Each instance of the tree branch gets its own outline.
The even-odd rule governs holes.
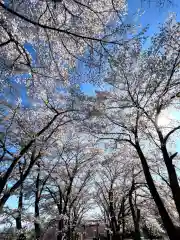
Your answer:
[[[180,129],[180,125],[174,128],[166,135],[164,139],[165,143],[166,143],[171,134],[172,134],[176,131]]]
[[[0,1],[0,6],[7,11],[12,14],[20,18],[25,21],[41,28],[50,30],[66,34],[67,35],[69,35],[84,39],[93,40],[93,41],[107,43],[112,44],[123,45],[116,41],[108,41],[101,39],[93,37],[81,35],[75,33],[62,29],[57,28],[50,26],[49,26],[36,22],[35,21],[28,18],[17,12],[10,8],[6,6],[1,2]]]
[[[11,41],[11,39],[7,40],[6,42],[0,43],[0,47],[2,47],[10,43]]]

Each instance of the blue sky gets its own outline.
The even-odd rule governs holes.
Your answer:
[[[148,24],[150,24],[149,34],[151,34],[151,35],[158,30],[158,25],[164,22],[168,16],[169,13],[174,12],[177,14],[177,21],[179,21],[180,19],[180,4],[179,0],[174,0],[174,4],[172,5],[165,5],[165,6],[161,8],[157,7],[155,3],[152,3],[156,1],[154,1],[153,0],[149,7],[148,0],[147,0],[143,2],[143,0],[129,0],[128,3],[128,15],[131,16],[136,13],[136,12],[138,8],[144,10],[144,14],[138,20],[137,17],[133,18],[138,22],[144,26],[145,26]],[[157,1],[159,0],[155,0]]]
[[[149,24],[150,24],[149,31],[148,29],[148,34],[151,36],[156,32],[158,31],[159,24],[161,24],[165,21],[169,14],[169,13],[174,12],[177,14],[177,21],[180,21],[180,3],[177,2],[180,0],[174,0],[174,5],[172,6],[164,6],[163,8],[159,8],[153,3],[152,2],[150,6],[146,3],[141,4],[142,1],[143,3],[143,0],[129,0],[128,3],[128,18],[127,18],[129,22],[133,22],[137,24],[137,25],[140,24],[144,27]],[[81,86],[81,90],[90,95],[94,94],[95,90],[95,88],[90,84],[82,84]],[[7,203],[10,207],[15,208],[17,207],[16,197],[11,197],[8,201],[8,203]],[[135,15],[137,12],[138,7],[140,9],[142,13],[144,9],[144,14],[140,17],[137,18]],[[27,44],[26,43],[26,48],[30,50],[32,55],[33,55],[33,59],[35,59],[35,53],[33,49]],[[180,153],[180,141],[177,141],[176,146],[177,144],[177,149]],[[174,113],[179,121],[180,119],[180,114],[176,113]],[[25,94],[23,90],[21,95]],[[148,46],[148,41],[147,44]]]
[[[164,7],[160,8],[154,3],[152,2],[149,6],[148,1],[149,0],[142,1],[144,0],[129,0],[128,3],[128,9],[127,22],[132,23],[139,25],[139,24],[143,27],[150,25],[148,30],[147,33],[150,37],[151,36],[159,30],[159,26],[165,21],[170,13],[175,12],[177,16],[177,21],[180,21],[180,4],[179,0],[174,0],[174,4],[172,5],[165,5]],[[86,92],[86,93],[91,95],[95,93],[95,88],[91,85],[93,84],[82,84],[81,87],[82,91]],[[138,17],[137,18],[137,14],[136,14],[138,9],[143,13],[142,16]],[[150,43],[150,39],[146,42],[145,46],[147,47]]]

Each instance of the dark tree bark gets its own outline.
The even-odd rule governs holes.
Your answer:
[[[59,220],[58,225],[58,231],[57,240],[62,240],[63,234],[64,223],[64,219],[63,218]]]
[[[123,198],[122,201],[122,240],[124,239],[125,231],[125,210],[124,206],[125,202],[125,198]]]
[[[118,231],[116,230],[118,230],[118,226],[116,216],[114,211],[113,200],[113,192],[111,189],[109,192],[109,206],[110,222],[110,226],[113,233],[112,236],[112,240],[120,240],[120,236]],[[111,188],[112,190],[112,185]]]
[[[47,187],[47,189],[49,192],[51,196],[54,201],[54,202],[57,206],[58,212],[60,217],[61,215],[62,217],[63,211],[63,200],[62,193],[60,187],[58,187],[59,191],[59,198],[61,199],[57,199],[56,195],[51,189]],[[64,221],[64,220],[61,216],[61,218],[58,222],[58,223],[57,230],[58,228],[57,240],[62,240],[63,235]]]
[[[176,227],[173,223],[172,220],[169,215],[156,188],[154,181],[151,175],[150,171],[146,158],[143,153],[139,144],[138,140],[136,140],[136,144],[135,146],[138,154],[141,161],[146,181],[152,196],[155,202],[162,220],[164,226],[167,232],[168,236],[170,240],[180,239],[180,234],[179,229],[178,231]]]
[[[129,203],[132,216],[134,224],[134,240],[141,240],[140,228],[139,224],[140,220],[140,211],[138,208],[136,211],[136,206],[134,206],[133,202],[133,198],[132,200],[133,196],[132,195],[135,189],[135,184],[134,179],[133,179],[131,188],[129,192]]]
[[[15,220],[16,220],[16,228],[18,231],[22,231],[23,230],[22,226],[21,215],[22,217],[23,201],[23,183],[21,182],[20,190],[19,192],[18,207],[18,215]],[[25,240],[26,238],[24,234],[23,233],[20,233],[19,235],[18,233],[17,240]],[[20,180],[21,180],[23,176],[23,172],[20,163],[19,166]]]
[[[122,226],[122,231],[121,238],[119,239],[123,240],[125,235],[125,197],[123,197],[121,203],[120,210],[118,214],[118,225],[117,230],[119,233]]]
[[[167,169],[169,180],[170,186],[177,211],[178,211],[179,217],[180,219],[180,188],[176,171],[172,161],[175,156],[176,158],[177,153],[174,154],[170,156],[167,150],[166,143],[166,141],[163,136],[161,131],[158,128],[157,130],[159,137],[159,138],[161,145],[161,149],[164,161]]]
[[[38,174],[36,180],[35,198],[35,214],[34,212],[35,219],[39,219],[39,208],[40,192],[40,165],[38,164],[37,163],[38,167]],[[39,222],[35,220],[34,224],[35,230],[35,234],[36,240],[39,240],[41,235],[41,229],[40,224]]]

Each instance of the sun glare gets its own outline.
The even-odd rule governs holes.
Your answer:
[[[171,119],[171,114],[167,111],[165,111],[161,113],[158,117],[157,123],[159,127],[165,127],[169,125],[170,124],[172,117]]]

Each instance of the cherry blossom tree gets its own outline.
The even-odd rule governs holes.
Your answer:
[[[160,160],[167,177],[173,201],[171,205],[175,205],[177,214],[179,217],[179,200],[180,194],[179,189],[178,170],[177,172],[178,163],[176,160],[178,155],[173,146],[173,139],[176,139],[176,134],[180,128],[176,120],[172,121],[166,126],[162,125],[163,114],[167,111],[178,110],[179,77],[179,45],[178,41],[179,25],[173,19],[169,19],[163,26],[160,33],[152,39],[152,45],[147,51],[143,49],[143,43],[139,40],[134,40],[129,44],[122,46],[118,56],[112,60],[111,67],[105,81],[112,86],[112,90],[100,102],[97,98],[94,107],[99,114],[92,113],[92,122],[85,124],[92,134],[98,136],[102,139],[114,141],[117,146],[124,142],[130,148],[134,148],[139,156],[146,181],[152,196],[155,202],[165,228],[170,239],[178,238],[179,234],[179,219],[174,223],[167,208],[166,207],[161,193],[155,183],[155,177],[151,169],[152,162]]]
[[[126,2],[122,0],[118,1],[103,0],[86,2],[81,0],[64,1],[55,1],[51,0],[47,1],[42,0],[38,1],[14,1],[0,1],[0,13],[1,17],[0,24],[0,43],[1,53],[0,60],[3,71],[3,76],[2,80],[5,85],[7,81],[7,76],[14,74],[29,73],[29,80],[17,78],[27,86],[36,84],[42,76],[48,78],[49,82],[57,81],[64,85],[68,80],[69,71],[73,69],[77,60],[93,66],[92,62],[95,62],[94,67],[102,57],[104,45],[108,43],[117,45],[122,43],[117,39],[117,35],[123,27],[121,19],[126,7]],[[107,26],[113,24],[115,27]]]
[[[180,235],[179,226],[180,209],[179,166],[179,157],[174,145],[179,133],[180,126],[177,119],[168,119],[167,114],[179,111],[179,66],[180,62],[179,37],[179,25],[172,17],[163,25],[159,33],[152,38],[152,45],[145,51],[143,44],[144,36],[142,32],[134,38],[122,40],[122,12],[125,5],[124,1],[95,0],[89,1],[56,1],[50,0],[24,1],[0,1],[0,49],[1,78],[2,94],[6,94],[5,89],[8,85],[9,77],[16,74],[28,73],[26,77],[18,77],[16,81],[27,87],[27,97],[31,102],[28,107],[23,106],[23,101],[14,93],[16,100],[12,105],[8,100],[1,101],[0,118],[0,205],[2,221],[15,222],[18,232],[17,239],[29,237],[22,229],[25,224],[29,225],[35,239],[47,238],[48,233],[44,230],[52,228],[55,238],[60,240],[64,237],[70,239],[81,225],[82,221],[95,202],[101,210],[101,215],[115,240],[131,231],[135,240],[139,240],[142,232],[146,232],[150,235],[160,235],[167,231],[170,240],[178,239]],[[77,78],[72,74],[69,84],[70,71],[76,66],[77,60],[100,67],[103,73],[102,84],[108,86],[108,91],[96,91],[96,96],[87,96],[81,92],[79,85],[75,84]],[[8,208],[7,201],[12,196],[17,196],[18,208],[14,210]],[[102,68],[102,57],[107,58]],[[31,205],[31,209],[27,210],[27,205]],[[95,80],[101,82],[102,77]]]
[[[2,122],[3,126],[1,142],[1,161],[4,166],[1,170],[1,186],[0,190],[1,194],[0,206],[3,207],[8,198],[13,194],[16,189],[20,187],[22,181],[27,177],[36,161],[42,157],[48,149],[49,153],[50,153],[49,147],[52,146],[55,137],[60,133],[59,129],[64,125],[72,121],[76,117],[73,112],[77,111],[70,105],[70,100],[63,105],[61,98],[61,108],[58,108],[58,106],[53,107],[50,102],[45,104],[41,104],[41,107],[36,107],[29,109],[24,109],[20,107],[16,107],[15,109],[10,108],[8,112],[8,119],[4,118]],[[26,166],[21,180],[19,179],[14,182],[13,177],[14,172],[19,162],[25,162]],[[13,182],[13,185],[8,189],[6,188],[7,184]]]
[[[100,208],[104,218],[106,224],[108,229],[112,232],[113,239],[125,238],[131,235],[135,239],[140,239],[141,232],[144,232],[144,228],[151,229],[151,235],[157,236],[162,234],[163,230],[157,220],[155,212],[152,214],[155,208],[152,203],[152,200],[146,183],[143,175],[141,166],[136,155],[129,154],[122,145],[120,150],[114,150],[114,152],[107,155],[101,165],[97,179],[95,183],[96,187],[95,194],[95,200]],[[147,209],[147,204],[151,210],[149,212]],[[146,230],[149,234],[150,231]]]
[[[57,230],[57,239],[62,239],[62,236],[65,234],[70,237],[75,229],[81,221],[84,215],[91,205],[90,200],[91,183],[93,175],[93,170],[92,168],[97,160],[98,154],[99,154],[98,149],[94,148],[93,145],[88,143],[85,137],[81,137],[78,141],[77,135],[72,133],[66,134],[63,136],[62,141],[58,140],[57,150],[55,152],[55,160],[51,159],[54,163],[54,167],[50,174],[49,178],[42,193],[44,200],[42,198],[42,205],[48,212],[51,217],[58,223]],[[49,208],[51,204],[52,208]]]

